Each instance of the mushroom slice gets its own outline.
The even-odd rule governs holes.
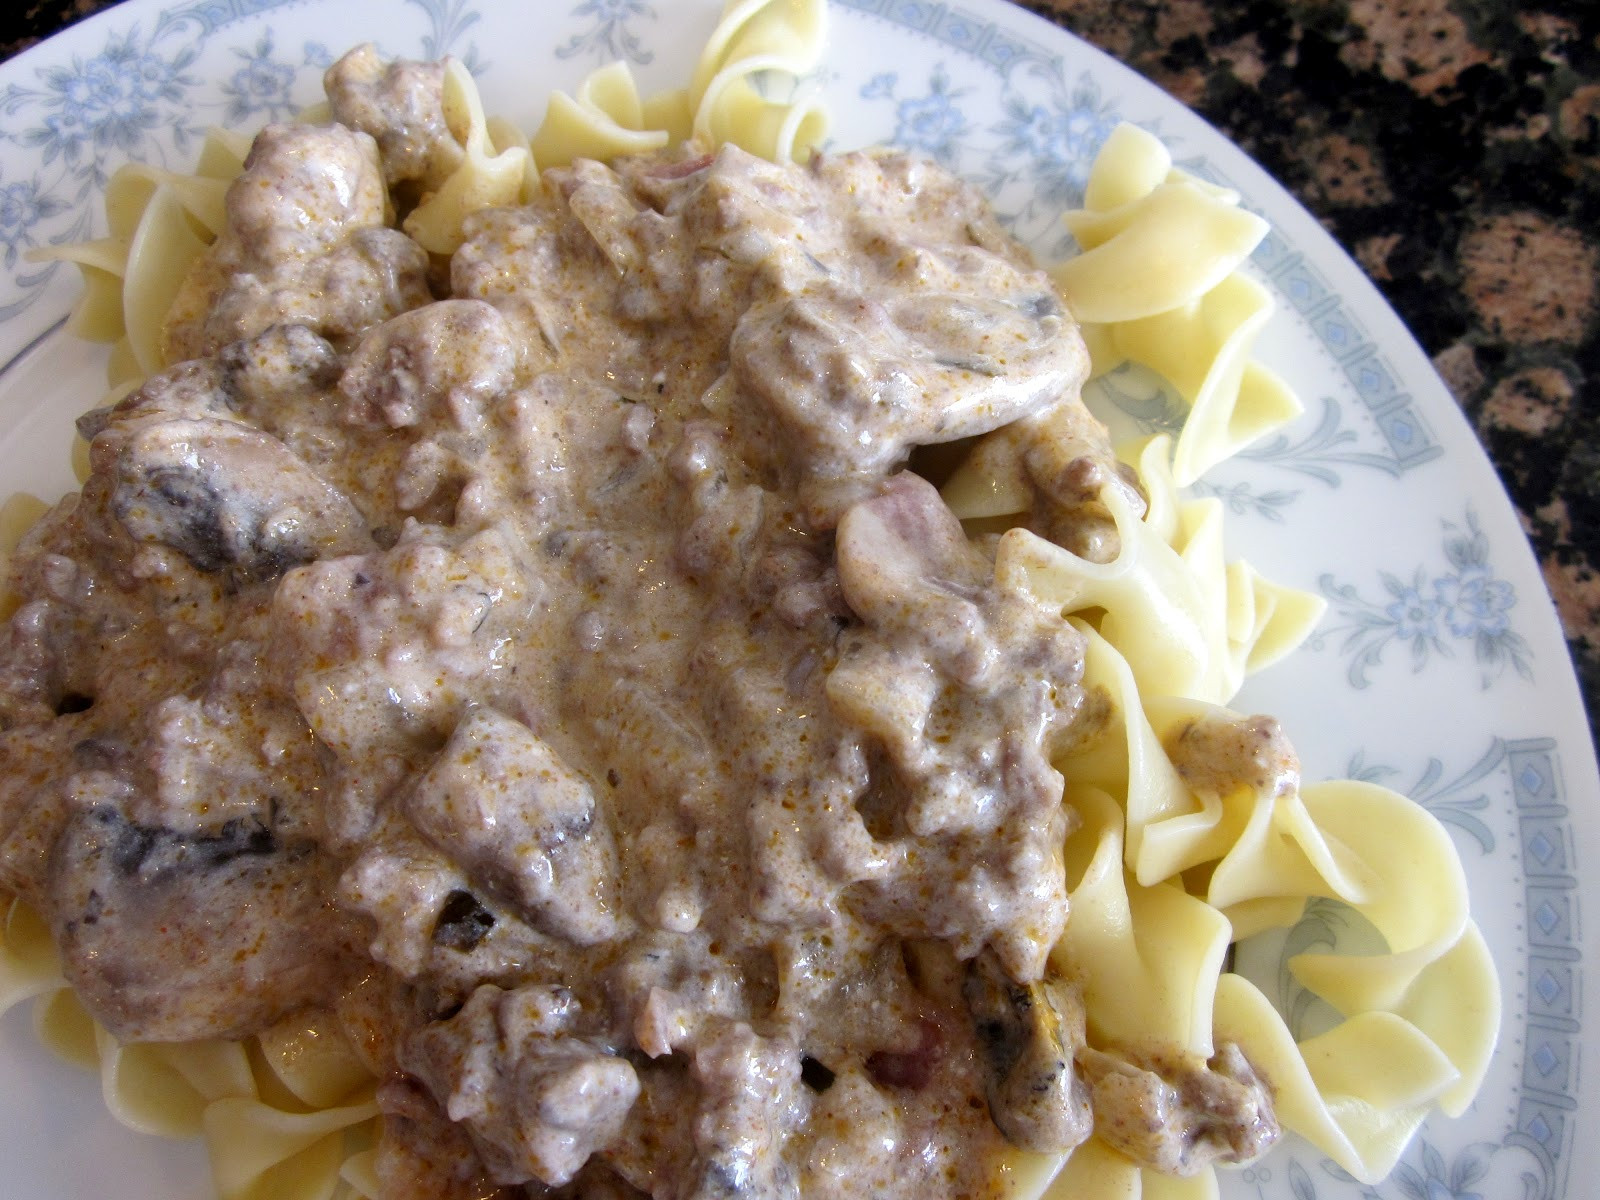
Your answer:
[[[961,992],[974,1021],[991,1117],[1002,1134],[1017,1147],[1039,1153],[1064,1153],[1088,1139],[1093,1122],[1088,1089],[1074,1070],[1075,1051],[1084,1045],[1085,1019],[1081,1001],[1073,989],[1053,982],[1017,983],[1006,974],[993,950],[986,949],[969,963]]]

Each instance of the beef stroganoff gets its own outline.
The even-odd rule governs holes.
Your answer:
[[[1298,410],[1286,387],[1248,355],[1271,301],[1238,267],[1264,230],[1232,194],[1183,175],[1148,133],[1122,128],[1097,159],[1084,208],[1067,219],[1083,253],[1047,273],[1007,234],[977,190],[932,163],[891,151],[817,153],[826,114],[751,81],[809,71],[824,43],[820,3],[731,3],[684,92],[641,101],[625,68],[597,71],[528,137],[488,117],[460,64],[387,61],[359,46],[328,70],[326,108],[239,145],[217,136],[192,177],[130,168],[107,191],[113,238],[72,251],[90,282],[76,327],[116,342],[113,399],[79,421],[89,448],[83,489],[30,524],[10,561],[13,608],[0,651],[0,886],[13,895],[0,974],[9,997],[46,993],[45,1032],[89,1011],[109,1102],[135,1126],[209,1134],[222,1196],[785,1196],[1212,1195],[1215,1167],[1253,1161],[1288,1128],[1366,1181],[1383,1177],[1430,1108],[1460,1113],[1482,1079],[1497,1024],[1497,988],[1450,839],[1419,806],[1369,783],[1308,783],[1278,722],[1225,708],[1247,673],[1285,655],[1317,618],[1315,602],[1223,558],[1219,507],[1177,489]],[[1341,1019],[1298,1045],[1265,996],[1226,967],[1231,942],[1295,920],[1310,897],[1341,900],[1382,935],[1383,953],[1299,955],[1293,970]],[[1089,376],[1131,359],[1163,373],[1192,407],[1181,437],[1116,448],[1079,395]]]

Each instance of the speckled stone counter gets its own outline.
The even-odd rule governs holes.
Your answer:
[[[1591,0],[1287,0],[1034,0],[1028,7],[1118,57],[1210,120],[1283,181],[1353,254],[1411,327],[1473,424],[1521,514],[1568,635],[1594,725],[1600,706],[1600,135],[1600,5]],[[108,6],[109,0],[27,0],[0,22],[0,58]]]

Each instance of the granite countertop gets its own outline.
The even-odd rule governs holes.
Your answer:
[[[1357,259],[1411,328],[1464,410],[1504,481],[1535,549],[1567,634],[1594,726],[1600,714],[1600,72],[1600,5],[1585,0],[1277,0],[1033,0],[1028,7],[1116,56],[1210,120],[1286,185]],[[27,0],[0,32],[0,58],[110,5],[112,0]]]

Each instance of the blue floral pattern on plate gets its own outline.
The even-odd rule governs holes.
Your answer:
[[[621,59],[641,65],[649,64],[655,58],[636,28],[639,21],[653,21],[656,16],[654,9],[640,0],[586,0],[571,12],[574,17],[588,19],[591,23],[562,43],[555,52],[559,58],[584,57],[604,62]]]
[[[269,28],[250,49],[234,49],[233,53],[243,63],[219,88],[227,103],[221,123],[232,128],[288,119],[297,110],[292,94],[302,66],[320,70],[332,64],[332,57],[323,45],[307,42],[302,49],[302,62],[296,66],[276,57],[273,36]]]
[[[971,130],[959,101],[966,90],[954,88],[944,67],[939,63],[928,77],[925,90],[918,94],[904,97],[897,96],[898,76],[893,71],[875,76],[859,90],[863,100],[887,99],[895,103],[895,127],[888,139],[892,144],[925,154],[952,168],[958,167],[957,158]]]
[[[184,46],[171,53],[163,53],[136,27],[110,37],[101,52],[87,59],[77,58],[42,69],[34,86],[10,83],[0,93],[0,117],[26,116],[30,124],[4,127],[3,136],[23,147],[37,150],[39,167],[63,166],[70,178],[72,201],[79,203],[105,183],[112,163],[144,155],[155,131],[170,131],[175,148],[188,150],[199,127],[184,100],[198,77],[187,72],[198,53],[193,46]],[[40,176],[35,181],[58,188],[63,180]]]
[[[1222,499],[1245,528],[1295,527],[1346,496],[1372,496],[1412,521],[1414,557],[1373,574],[1368,536],[1314,566],[1331,609],[1303,669],[1314,679],[1321,659],[1333,670],[1309,690],[1298,717],[1325,731],[1351,775],[1406,788],[1456,835],[1477,895],[1489,898],[1487,931],[1507,985],[1507,1040],[1483,1100],[1461,1121],[1430,1123],[1387,1182],[1362,1186],[1297,1142],[1223,1179],[1224,1195],[1272,1200],[1499,1200],[1500,1196],[1576,1200],[1595,1153],[1577,1138],[1577,1115],[1590,1101],[1576,1070],[1585,1042],[1579,821],[1592,824],[1594,784],[1580,718],[1542,698],[1569,670],[1552,622],[1528,602],[1539,578],[1485,489],[1486,472],[1448,398],[1377,299],[1310,220],[1184,110],[1082,44],[994,0],[834,0],[838,52],[821,74],[847,141],[893,140],[944,160],[988,190],[1006,221],[1045,258],[1071,250],[1056,214],[1080,200],[1090,159],[1119,119],[1131,119],[1165,137],[1186,170],[1237,187],[1278,226],[1256,251],[1252,267],[1282,302],[1272,337],[1293,348],[1309,402],[1306,420],[1246,450],[1226,473],[1195,489]],[[31,355],[52,353],[65,295],[57,266],[30,262],[29,250],[94,235],[97,197],[112,169],[130,159],[183,168],[209,123],[242,128],[287,115],[345,44],[373,35],[387,54],[458,55],[484,79],[486,94],[524,99],[530,77],[568,86],[590,68],[618,57],[640,67],[692,61],[694,24],[647,0],[569,0],[536,8],[507,0],[369,0],[357,35],[329,32],[353,10],[325,0],[132,0],[0,70],[0,341],[0,438],[33,399],[7,394],[8,381],[26,377]],[[1458,702],[1460,712],[1433,722],[1450,732],[1409,766],[1391,750],[1369,752],[1358,731],[1382,726],[1329,719],[1327,705],[1349,701],[1381,723],[1418,719],[1396,685],[1421,678]],[[1184,414],[1162,383],[1118,372],[1103,390],[1105,402],[1144,431],[1177,429]],[[1339,935],[1333,910],[1314,909],[1291,936],[1305,942]],[[696,18],[708,29],[718,0],[697,0]],[[8,465],[35,447],[0,441]]]
[[[1369,672],[1379,665],[1386,650],[1395,643],[1408,647],[1413,671],[1423,671],[1436,656],[1452,658],[1465,644],[1478,667],[1480,687],[1489,688],[1508,669],[1527,681],[1532,679],[1531,650],[1525,638],[1511,627],[1511,613],[1518,600],[1512,583],[1497,576],[1490,563],[1488,540],[1475,513],[1469,510],[1461,523],[1445,521],[1442,546],[1445,568],[1416,566],[1409,580],[1387,570],[1378,574],[1383,593],[1376,601],[1363,597],[1352,584],[1340,583],[1331,573],[1319,577],[1319,586],[1332,605],[1333,623],[1322,626],[1308,644],[1316,650],[1340,634],[1339,651],[1351,658],[1347,676],[1352,686],[1362,690],[1370,685]]]

